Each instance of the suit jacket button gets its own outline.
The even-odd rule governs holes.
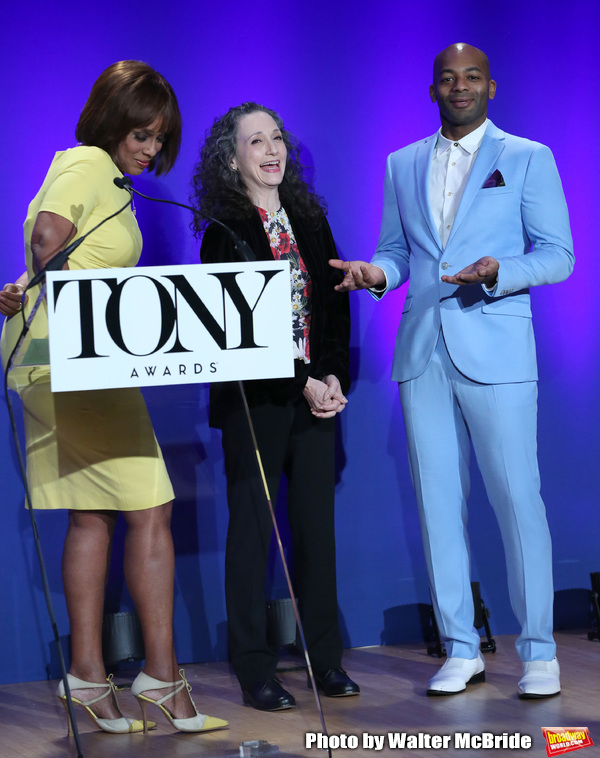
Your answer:
[[[441,268],[444,270],[448,269],[448,268],[450,264],[446,262],[444,262],[441,264]]]

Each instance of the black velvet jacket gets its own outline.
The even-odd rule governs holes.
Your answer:
[[[350,384],[349,367],[350,313],[348,294],[334,291],[334,286],[342,280],[342,273],[328,265],[328,259],[338,257],[329,225],[324,215],[316,230],[313,221],[308,222],[297,217],[285,207],[301,255],[312,280],[310,333],[309,337],[311,364],[294,360],[296,375],[292,378],[244,381],[248,401],[251,406],[266,400],[283,403],[299,398],[309,376],[318,379],[332,373],[339,379],[343,393],[347,392]],[[249,219],[239,220],[222,219],[241,239],[248,243],[258,261],[274,260],[260,215],[256,211]],[[202,240],[200,255],[203,263],[237,262],[241,259],[235,250],[231,236],[219,225],[212,223],[206,230]],[[238,393],[235,383],[212,383],[210,394],[210,425],[220,427],[222,416]]]

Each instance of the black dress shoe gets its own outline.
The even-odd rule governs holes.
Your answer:
[[[314,676],[317,688],[329,697],[346,697],[360,694],[360,688],[346,673],[342,668],[334,668],[324,672],[314,672]],[[308,685],[311,686],[309,680]]]
[[[262,681],[248,687],[242,689],[243,699],[244,703],[248,704],[259,710],[268,711],[276,711],[289,709],[295,706],[295,700],[293,696],[281,686],[275,677],[266,681]]]

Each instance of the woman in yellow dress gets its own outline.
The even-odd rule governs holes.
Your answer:
[[[228,722],[197,713],[182,671],[178,673],[172,631],[174,568],[174,553],[170,522],[174,494],[141,392],[136,388],[99,391],[50,393],[49,367],[44,360],[48,333],[46,302],[42,302],[9,380],[21,397],[25,422],[28,480],[34,509],[69,509],[62,565],[63,581],[71,632],[71,666],[68,679],[73,698],[102,730],[119,734],[147,730],[146,704],[156,704],[179,731],[205,731],[226,726]],[[160,174],[169,171],[178,155],[181,136],[181,118],[175,94],[166,80],[146,64],[138,61],[121,61],[107,68],[95,82],[75,130],[80,146],[57,153],[39,192],[29,206],[24,228],[27,274],[16,285],[6,286],[0,301],[0,312],[10,316],[23,284],[76,236],[80,237],[122,206],[127,195],[113,183],[125,173],[136,176],[147,170]],[[107,679],[102,657],[101,636],[105,588],[113,533],[120,512],[127,522],[124,563],[125,577],[141,623],[145,648],[145,668],[135,680],[131,689],[141,706],[144,723],[121,715],[112,681]],[[77,269],[135,266],[140,256],[143,241],[133,212],[129,208],[95,230],[72,254],[65,267]],[[20,333],[21,318],[8,318],[2,336],[3,366]],[[25,307],[26,317],[36,300],[40,287],[33,287]],[[67,704],[62,680],[57,695]]]

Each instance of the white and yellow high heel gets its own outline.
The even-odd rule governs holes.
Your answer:
[[[141,708],[144,729],[146,733],[146,724],[152,723],[147,721],[146,709],[148,704],[156,705],[176,730],[183,732],[202,732],[222,729],[228,726],[228,721],[214,717],[200,714],[190,696],[196,715],[188,718],[181,719],[175,718],[164,704],[171,698],[185,687],[191,693],[191,687],[186,679],[184,670],[180,668],[179,672],[181,679],[174,682],[166,682],[158,680],[141,671],[132,684],[131,691],[136,698]],[[170,687],[174,688],[156,701],[143,693],[150,691],[160,690]]]
[[[72,695],[72,702],[84,709],[92,721],[102,730],[109,733],[122,734],[142,732],[156,727],[156,722],[149,722],[145,723],[140,720],[128,718],[123,716],[115,719],[107,719],[98,717],[91,708],[94,704],[108,697],[113,696],[116,704],[116,687],[112,680],[112,673],[103,683],[96,683],[86,682],[67,673],[68,682],[70,691],[89,689],[101,689],[106,690],[100,695],[85,702]],[[68,729],[68,737],[73,734],[63,679],[58,684],[57,696],[63,704],[67,715]]]

